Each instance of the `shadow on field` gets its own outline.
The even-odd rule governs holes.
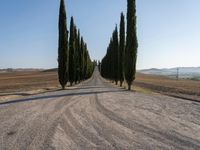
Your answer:
[[[80,96],[84,95],[97,94],[109,93],[113,92],[111,93],[116,92],[122,92],[127,90],[119,89],[121,90],[117,89],[119,90],[110,90],[100,91],[84,92],[76,92],[78,93],[74,92],[65,94],[53,94],[45,96],[36,96],[31,98],[27,98],[14,100],[9,101],[0,103],[0,105],[13,104],[23,102],[27,102],[31,101],[42,100],[56,98],[64,97],[73,96]],[[84,87],[83,89],[85,89]]]
[[[34,94],[24,93],[19,93],[21,92],[17,93],[12,93],[0,94],[0,96],[10,96],[14,95],[21,96],[30,96]]]

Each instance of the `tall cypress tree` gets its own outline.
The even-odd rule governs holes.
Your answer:
[[[66,14],[64,0],[61,0],[60,3],[59,23],[59,40],[58,45],[59,43],[58,50],[58,73],[59,81],[62,87],[62,89],[65,89],[66,83],[67,85],[68,77],[68,45],[68,35],[67,31]]]
[[[76,26],[74,26],[74,41],[75,45],[74,54],[74,79],[75,85],[77,83],[78,79],[77,68],[78,70],[78,60],[77,62],[78,58],[78,42],[77,41],[78,35]]]
[[[128,84],[128,90],[131,90],[131,87],[132,83],[135,79],[136,68],[137,52],[138,44],[137,40],[136,25],[136,1],[134,0],[128,0],[127,20],[127,37],[126,41],[125,56],[125,77]]]
[[[80,55],[80,61],[81,63],[80,70],[81,74],[80,72],[81,80],[85,79],[84,78],[84,42],[83,37],[81,37],[81,41],[80,52],[81,50]]]
[[[70,84],[72,87],[74,80],[74,60],[75,44],[75,38],[74,40],[75,36],[74,21],[73,17],[71,17],[70,27],[70,31],[69,46],[69,78]]]
[[[114,72],[113,59],[113,35],[110,41],[109,49],[108,60],[107,60],[111,66],[110,67],[110,72],[108,69],[107,71],[109,75],[108,75],[110,80],[112,80],[113,82],[114,78]]]
[[[108,61],[111,61],[109,62],[111,66],[110,75],[109,74],[110,78],[110,79],[113,83],[115,80],[116,66],[115,65],[116,61],[115,63],[115,53],[116,55],[115,50],[115,44],[114,40],[115,42],[114,38],[115,34],[114,36],[115,32],[115,31],[114,29],[111,40],[109,47]]]
[[[124,15],[125,14],[121,13],[120,26],[120,39],[119,54],[119,74],[120,86],[122,86],[124,79],[124,59],[125,43],[125,24]]]
[[[119,70],[118,72],[119,68],[119,47],[118,32],[117,25],[116,25],[113,36],[113,61],[114,71],[114,75],[113,73],[114,80],[116,84],[117,85],[119,77],[118,76]]]
[[[78,66],[77,71],[77,79],[80,84],[81,78],[81,47],[80,34],[80,30],[78,30],[77,45],[77,62]]]
[[[88,66],[87,61],[87,57],[88,53],[87,49],[87,45],[88,44],[84,43],[83,55],[84,63],[83,74],[83,78],[86,79],[87,71],[87,64]]]

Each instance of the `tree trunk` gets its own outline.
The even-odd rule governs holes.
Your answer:
[[[128,89],[130,92],[131,88],[131,84],[128,84]]]
[[[123,82],[121,80],[120,83],[120,87],[122,87]]]

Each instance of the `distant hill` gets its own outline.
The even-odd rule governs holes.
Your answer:
[[[27,68],[17,68],[15,69],[11,68],[7,68],[5,69],[0,69],[0,73],[4,73],[15,72],[19,72],[28,71],[26,72],[31,71],[41,71],[45,69],[41,69]]]
[[[11,72],[9,73],[14,72],[24,72],[35,71],[50,72],[54,72],[58,70],[57,68],[45,69],[30,68],[14,68],[16,69],[11,68],[8,68],[4,69],[0,69],[0,73],[7,73]]]
[[[53,68],[51,69],[43,70],[43,72],[54,72],[58,71],[58,68]]]
[[[178,68],[179,78],[184,78],[196,80],[200,80],[200,67],[180,67]],[[145,74],[160,75],[169,76],[173,78],[176,78],[177,74],[177,68],[166,68],[162,69],[153,68],[149,69],[139,70],[138,72]]]

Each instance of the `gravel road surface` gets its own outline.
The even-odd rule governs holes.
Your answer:
[[[61,150],[92,150],[97,149],[101,150],[105,149],[110,150],[124,150],[145,149],[149,150],[162,149],[180,149],[191,150],[193,149],[200,150],[200,103],[154,94],[145,94],[134,92],[129,92],[124,89],[114,87],[101,78],[96,69],[92,78],[70,90],[60,91],[48,93],[22,99],[5,102],[0,103],[0,150],[38,150],[42,149],[52,150],[56,149]]]

